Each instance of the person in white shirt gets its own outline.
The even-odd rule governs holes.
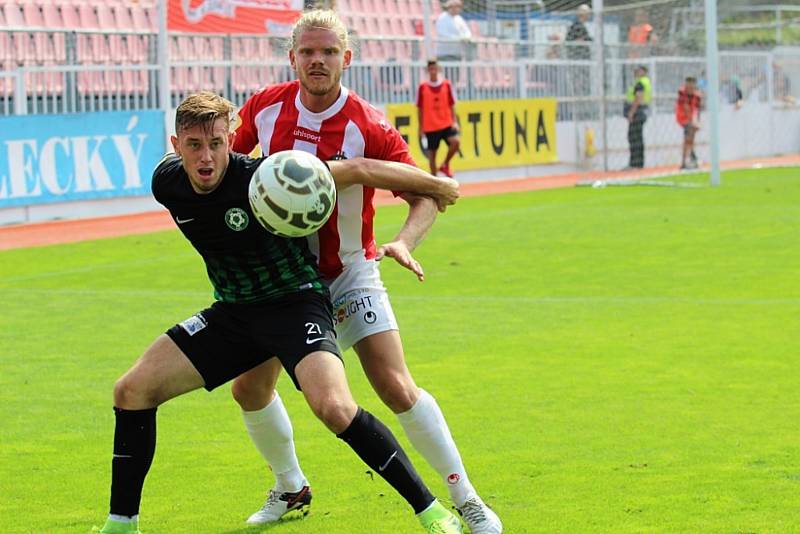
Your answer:
[[[462,0],[449,0],[444,4],[445,10],[437,17],[435,25],[437,36],[437,59],[441,61],[455,61],[460,60],[466,56],[466,42],[472,38],[472,33],[466,22],[460,14],[463,7]]]

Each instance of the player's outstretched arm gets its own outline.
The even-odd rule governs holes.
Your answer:
[[[342,189],[354,184],[360,184],[382,189],[408,192],[432,197],[435,201],[439,211],[445,211],[446,207],[455,203],[459,196],[459,184],[454,179],[437,177],[423,170],[408,164],[397,162],[392,162],[366,158],[354,158],[349,160],[336,160],[327,162],[333,175],[337,188]]]
[[[424,281],[424,273],[421,265],[413,257],[411,253],[424,238],[437,217],[437,207],[435,201],[430,197],[408,193],[404,193],[400,196],[409,204],[409,213],[403,226],[397,236],[391,242],[378,246],[376,259],[380,260],[385,256],[394,258],[399,264],[415,273],[420,281]]]

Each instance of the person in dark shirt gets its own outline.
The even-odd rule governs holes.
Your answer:
[[[588,60],[591,56],[590,46],[582,43],[588,43],[592,41],[586,25],[591,13],[590,7],[586,4],[581,4],[577,11],[577,17],[568,30],[565,40],[567,44],[567,58],[572,59]]]
[[[648,69],[643,64],[635,68],[634,73],[635,79],[634,84],[629,87],[626,93],[626,99],[623,110],[629,124],[628,129],[628,138],[630,153],[629,169],[638,169],[644,167],[645,154],[644,135],[643,128],[649,114],[649,110],[652,100],[652,86],[648,74]]]
[[[570,27],[566,35],[565,42],[566,55],[568,59],[585,62],[591,59],[591,45],[589,44],[592,40],[586,25],[591,13],[589,5],[583,4],[577,9],[577,18]],[[571,96],[579,99],[573,104],[577,118],[583,120],[590,119],[593,113],[592,104],[585,98],[591,95],[591,66],[587,64],[570,65],[568,72]]]
[[[179,229],[203,258],[217,300],[209,307],[189,317],[161,334],[114,386],[115,429],[112,462],[110,513],[101,534],[137,533],[140,501],[144,482],[156,450],[156,407],[175,397],[202,387],[209,391],[277,355],[296,387],[302,390],[312,410],[332,432],[349,445],[374,472],[380,473],[413,508],[458,520],[431,495],[390,430],[352,400],[335,336],[329,292],[323,282],[305,238],[288,239],[272,235],[257,223],[248,202],[248,185],[261,160],[231,153],[233,104],[216,94],[204,92],[187,97],[176,110],[176,135],[170,138],[176,153],[165,156],[154,171],[152,186],[154,197],[168,209]],[[334,161],[329,164],[340,189],[360,178],[374,179],[363,162]],[[408,166],[392,174],[419,178],[424,171]],[[449,202],[447,192],[439,198],[440,209]],[[433,178],[434,188],[449,180]]]

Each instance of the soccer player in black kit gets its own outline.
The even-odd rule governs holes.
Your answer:
[[[156,408],[165,401],[201,387],[211,390],[276,355],[316,416],[392,486],[414,508],[441,512],[443,508],[427,489],[389,429],[354,402],[348,387],[334,332],[329,296],[304,238],[294,239],[280,238],[264,230],[255,219],[248,203],[249,180],[261,161],[230,152],[233,104],[216,94],[204,92],[187,97],[176,110],[176,135],[171,138],[175,153],[164,157],[154,172],[152,186],[154,197],[169,210],[179,229],[203,258],[215,295],[215,303],[161,334],[114,386],[115,429],[112,468],[110,513],[101,533],[138,533],[138,513],[144,481],[154,456],[156,441]],[[370,184],[380,187],[416,186],[435,197],[441,209],[455,201],[458,188],[445,179],[433,178],[413,167],[395,168],[390,173],[396,181]],[[377,180],[380,173],[368,160],[329,163],[339,188],[359,180]]]

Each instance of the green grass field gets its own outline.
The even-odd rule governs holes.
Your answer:
[[[428,277],[423,284],[393,263],[382,268],[401,326],[411,369],[419,384],[436,396],[445,413],[475,485],[504,521],[507,533],[788,533],[800,531],[800,174],[798,168],[724,173],[722,188],[580,188],[465,199],[441,217],[418,254]],[[210,287],[200,260],[176,230],[156,234],[0,253],[0,534],[84,532],[103,521],[107,512],[113,420],[111,394],[113,383],[159,333],[210,303]],[[419,533],[411,510],[343,444],[322,427],[284,376],[279,387],[294,422],[299,456],[316,494],[310,516],[263,530],[245,528],[243,518],[259,507],[272,480],[246,434],[228,386],[175,399],[159,409],[158,448],[143,496],[141,523],[144,533]],[[387,422],[408,447],[398,423],[372,393],[352,352],[346,354],[351,385],[359,402]],[[405,214],[401,208],[379,208],[378,239],[390,239]],[[444,486],[415,452],[408,451],[434,492],[446,497]]]

